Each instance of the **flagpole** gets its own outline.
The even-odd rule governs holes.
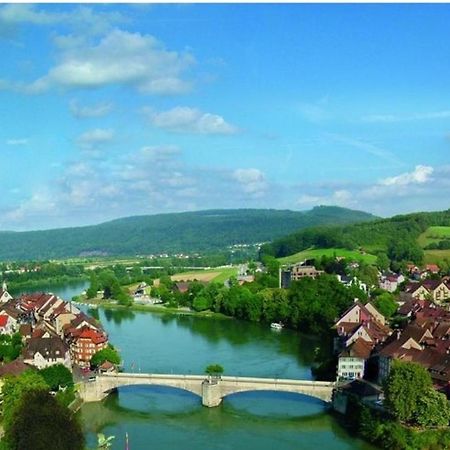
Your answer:
[[[128,434],[126,431],[126,443],[125,450],[129,450],[129,443],[128,438]]]

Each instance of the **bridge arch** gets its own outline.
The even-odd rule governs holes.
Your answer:
[[[201,399],[201,392],[198,392],[198,390],[190,387],[182,387],[166,384],[148,383],[142,382],[139,383],[120,384],[114,387],[112,387],[102,392],[105,397],[111,393],[117,390],[122,388],[139,387],[145,387],[150,389],[155,388],[163,388],[169,390],[187,392],[192,394]]]
[[[203,405],[210,407],[219,405],[223,399],[229,395],[242,392],[263,391],[291,392],[317,398],[325,402],[330,402],[335,383],[304,380],[290,380],[263,378],[235,377],[225,376],[217,380],[207,379],[202,375],[144,374],[119,373],[115,374],[104,374],[99,376],[92,382],[80,383],[80,396],[86,401],[98,401],[107,396],[109,392],[122,386],[147,385],[170,387],[185,390],[201,397]]]

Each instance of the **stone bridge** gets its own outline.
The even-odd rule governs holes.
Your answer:
[[[201,397],[203,406],[214,407],[219,405],[224,397],[235,393],[251,391],[268,391],[291,392],[314,397],[326,402],[331,402],[333,391],[336,385],[334,382],[327,382],[300,380],[242,377],[223,376],[219,379],[209,378],[203,375],[144,374],[126,373],[109,374],[105,373],[96,377],[95,380],[79,383],[79,395],[86,402],[99,401],[106,397],[110,392],[122,386],[143,385],[166,386],[186,390]]]

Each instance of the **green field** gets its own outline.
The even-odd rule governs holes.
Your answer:
[[[450,226],[431,226],[423,233],[418,237],[418,242],[421,247],[425,247],[431,243],[438,242],[445,239],[450,239]]]
[[[179,273],[172,276],[171,278],[179,281],[182,280],[187,281],[196,279],[196,280],[209,282],[214,281],[214,282],[223,283],[232,276],[237,276],[238,270],[236,266],[231,267],[214,268],[203,270],[184,272]]]
[[[290,264],[300,262],[306,259],[311,259],[321,257],[322,255],[331,256],[344,257],[347,259],[358,261],[361,260],[369,264],[375,264],[376,260],[376,256],[371,254],[366,253],[362,253],[358,251],[339,248],[329,248],[325,249],[309,249],[286,257],[278,258],[278,261],[282,264]]]
[[[450,249],[448,250],[425,250],[424,253],[424,261],[427,265],[428,264],[434,263],[439,265],[439,263],[446,259],[450,261]]]

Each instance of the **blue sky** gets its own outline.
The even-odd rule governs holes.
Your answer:
[[[413,211],[447,209],[450,205],[450,49],[450,5],[276,4],[119,5],[69,4],[0,5],[0,150],[3,154],[0,184],[0,230],[24,230],[91,224],[123,216],[216,208],[270,208],[304,210],[320,204],[344,206],[386,216]]]

